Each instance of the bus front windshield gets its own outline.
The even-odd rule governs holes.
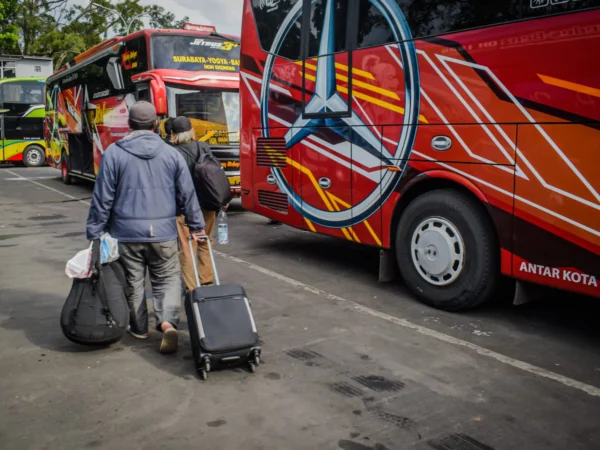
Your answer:
[[[44,86],[43,82],[31,81],[15,82],[5,82],[0,84],[0,103],[4,104],[8,103],[13,104],[18,104],[35,105],[44,103],[43,96]]]
[[[194,35],[156,35],[151,38],[153,68],[158,69],[168,69],[194,71],[239,72],[240,44],[236,41],[210,37],[201,37]]]
[[[171,117],[184,116],[189,118],[195,131],[196,139],[201,140],[211,145],[239,145],[239,136],[240,126],[239,95],[238,91],[208,90],[192,90],[167,87],[168,110]]]

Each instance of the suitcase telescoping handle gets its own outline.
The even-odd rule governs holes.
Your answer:
[[[205,239],[208,246],[210,256],[214,274],[215,284],[220,286],[220,281],[219,279],[215,261],[210,240],[208,235],[204,236],[200,236],[199,239]],[[191,235],[188,239],[190,251],[191,257],[192,255],[192,260],[197,286],[201,288],[201,284],[195,256],[194,254],[192,242],[194,238]]]

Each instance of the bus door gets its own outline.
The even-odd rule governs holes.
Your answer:
[[[89,120],[86,111],[83,110],[84,103],[84,99],[80,92],[80,88],[74,88],[64,92],[66,108],[68,113],[68,119],[72,124],[71,132],[68,135],[69,161],[70,171],[83,175],[94,175],[93,152],[93,143],[92,132],[84,121]],[[85,108],[89,109],[90,105],[86,103]]]
[[[0,112],[0,161],[5,161],[4,152],[4,113],[1,109]]]
[[[351,227],[353,211],[352,205],[353,149],[355,143],[353,127],[361,124],[353,119],[352,80],[352,51],[354,47],[356,16],[355,3],[342,0],[304,0],[302,15],[301,58],[302,112],[292,125],[292,142],[301,149],[301,184],[302,208],[306,229],[315,230],[351,240],[359,241]]]

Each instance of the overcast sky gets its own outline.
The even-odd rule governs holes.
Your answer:
[[[243,0],[141,0],[139,4],[146,5],[157,4],[163,6],[167,10],[175,14],[176,18],[180,19],[188,15],[191,23],[202,24],[208,24],[216,26],[218,32],[229,34],[240,35],[241,31],[241,17]],[[89,0],[70,0],[76,4],[87,5]],[[111,2],[116,4],[118,1],[112,0]]]

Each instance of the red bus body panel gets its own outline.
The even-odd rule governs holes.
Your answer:
[[[88,103],[96,109],[85,114],[86,108],[83,88],[79,85],[74,87],[61,89],[55,99],[54,114],[46,114],[45,136],[50,148],[47,159],[48,164],[57,168],[61,167],[63,154],[70,154],[68,139],[70,135],[83,133],[86,123],[95,123],[92,133],[93,159],[93,170],[87,174],[91,177],[97,175],[103,153],[108,147],[128,134],[128,102],[132,93],[96,99],[89,99]],[[228,90],[239,90],[239,72],[207,71],[192,71],[168,69],[150,69],[130,77],[133,83],[149,82],[152,100],[161,116],[166,119],[167,111],[166,82],[184,88],[214,88]],[[152,67],[152,50],[150,44],[150,36],[167,34],[203,37],[210,37],[210,32],[200,31],[167,29],[169,30],[142,30],[123,37],[116,37],[92,47],[76,57],[50,78],[55,77],[72,67],[112,49],[119,54],[119,64],[124,67],[126,63],[123,60],[126,53],[121,48],[134,39],[145,37],[147,58],[146,67]],[[232,185],[232,191],[239,195],[239,185]],[[228,35],[220,35],[238,41],[239,37]],[[232,178],[239,179],[239,175]]]
[[[277,57],[273,65],[268,104],[270,149],[261,140],[261,90],[267,53],[261,48],[250,0],[244,7],[240,90],[241,96],[242,126],[240,151],[243,207],[298,228],[389,249],[395,229],[392,218],[402,195],[423,180],[443,179],[462,186],[484,203],[494,221],[501,248],[501,269],[504,274],[524,280],[600,297],[600,81],[600,59],[591,57],[600,49],[600,9],[505,24],[415,41],[420,77],[420,114],[415,141],[403,177],[393,192],[368,219],[345,227],[322,226],[306,219],[302,208],[282,207],[285,195],[270,178],[272,167],[279,167],[287,183],[305,204],[324,211],[349,211],[374,190],[385,173],[382,167],[356,159],[339,136],[319,130],[288,149],[277,147],[275,138],[283,138],[301,112],[303,77],[305,93],[314,91],[317,59],[307,60],[303,71],[302,61],[292,61]],[[405,98],[402,60],[397,43],[352,51],[352,99],[348,98],[348,52],[335,55],[337,91],[345,101],[352,101],[352,110],[380,139],[382,151],[393,155],[402,134]],[[452,147],[443,153],[432,148],[432,140],[439,135],[451,137]],[[319,185],[323,178],[332,181],[328,189]],[[278,163],[269,165],[265,155]]]

